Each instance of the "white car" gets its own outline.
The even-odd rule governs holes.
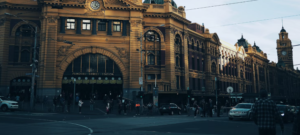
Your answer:
[[[238,104],[229,111],[228,116],[229,120],[231,120],[235,118],[243,119],[247,119],[252,120],[253,118],[252,112],[253,104],[251,103],[240,103]]]
[[[18,102],[10,100],[7,99],[7,98],[0,96],[0,107],[1,111],[5,112],[6,111],[10,110],[13,111],[18,109],[19,108],[18,103]]]

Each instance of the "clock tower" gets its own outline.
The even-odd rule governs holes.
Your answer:
[[[284,28],[282,26],[282,28],[279,34],[279,39],[277,41],[277,47],[278,63],[279,61],[284,63],[285,67],[290,68],[288,69],[293,69],[293,51],[292,51],[293,49],[291,41],[288,36],[288,34]]]

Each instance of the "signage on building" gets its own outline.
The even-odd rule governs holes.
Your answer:
[[[143,85],[143,78],[141,77],[139,77],[139,85]]]
[[[228,88],[227,86],[227,91],[228,93],[232,93],[233,91],[233,87],[229,86]]]

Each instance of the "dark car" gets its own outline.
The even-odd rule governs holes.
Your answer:
[[[292,123],[294,120],[294,112],[292,111],[292,107],[288,105],[277,105],[278,112],[279,112],[281,116],[283,121],[287,123],[287,122],[291,121]]]
[[[181,113],[181,108],[175,104],[173,103],[169,103],[167,104],[161,104],[160,108],[159,109],[161,115],[165,114],[163,113],[168,113],[170,115],[176,114],[180,115]]]

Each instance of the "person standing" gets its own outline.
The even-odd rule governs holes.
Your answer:
[[[283,133],[284,130],[284,127],[283,122],[279,113],[278,112],[277,107],[274,101],[272,100],[267,98],[268,93],[264,90],[263,89],[260,93],[260,99],[256,101],[253,107],[253,118],[256,125],[258,125],[259,135],[276,135],[276,121],[279,121]]]
[[[211,99],[209,99],[208,108],[208,112],[210,117],[212,117],[213,116],[212,111],[213,108],[213,104]]]
[[[149,116],[151,114],[152,116],[152,109],[153,107],[151,103],[149,102],[147,106],[148,108]]]
[[[54,106],[53,111],[55,112],[56,111],[57,103],[57,98],[55,96],[53,99],[53,108]]]
[[[136,111],[136,115],[140,115],[140,110],[139,112],[140,108],[140,103],[137,102],[135,106]]]
[[[78,102],[79,110],[79,114],[81,114],[81,111],[83,103],[81,99],[80,98]]]
[[[106,113],[109,114],[110,107],[110,103],[107,103],[106,108]]]
[[[94,110],[94,106],[95,102],[92,97],[90,100],[90,111],[93,111]]]
[[[131,111],[131,101],[129,101],[127,105],[128,109],[129,114]]]
[[[197,116],[197,112],[199,107],[198,108],[197,100],[195,100],[193,104],[194,110],[195,108],[194,114],[194,118],[198,117]]]
[[[202,117],[206,117],[206,109],[207,111],[206,107],[207,108],[205,100],[203,99],[201,104],[202,110]]]

